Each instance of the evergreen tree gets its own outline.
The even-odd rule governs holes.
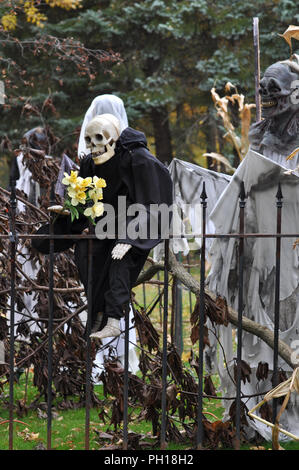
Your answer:
[[[15,143],[20,141],[23,132],[40,121],[39,114],[21,115],[22,106],[27,100],[40,110],[46,98],[50,97],[43,109],[43,117],[62,140],[56,151],[67,149],[70,153],[76,143],[78,130],[88,106],[94,97],[103,93],[114,93],[123,98],[128,113],[130,125],[146,132],[152,151],[163,161],[170,161],[174,156],[203,163],[198,157],[205,151],[214,151],[218,140],[222,146],[221,137],[223,133],[222,124],[216,116],[210,92],[213,85],[222,93],[227,81],[233,82],[249,101],[254,102],[254,70],[252,28],[252,18],[258,15],[260,22],[261,62],[262,70],[275,61],[289,57],[289,46],[277,35],[299,19],[295,0],[257,1],[250,4],[242,1],[174,0],[85,0],[79,10],[61,11],[47,7],[47,21],[42,31],[36,26],[26,24],[14,34],[21,40],[52,37],[68,41],[72,38],[85,46],[85,51],[102,50],[119,54],[120,61],[100,62],[96,60],[83,65],[78,76],[79,60],[65,53],[59,59],[53,45],[48,56],[44,53],[23,55],[15,43],[5,45],[6,56],[15,61],[20,70],[27,69],[27,87],[21,81],[15,91],[16,98],[23,97],[9,109],[2,109],[1,135],[7,135]],[[230,148],[226,148],[227,156],[234,158]]]

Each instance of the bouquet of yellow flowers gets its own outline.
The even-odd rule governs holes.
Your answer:
[[[64,202],[64,207],[70,211],[72,221],[76,218],[78,219],[81,212],[95,225],[94,218],[102,216],[104,209],[104,205],[102,201],[103,197],[103,190],[106,186],[106,182],[103,178],[99,178],[96,176],[84,178],[78,176],[78,171],[71,171],[72,174],[64,173],[64,178],[62,179],[62,183],[67,186],[67,196]]]

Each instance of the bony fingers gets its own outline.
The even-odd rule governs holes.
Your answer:
[[[60,211],[64,208],[60,205],[55,205],[48,207],[48,211],[53,211],[55,212]]]
[[[117,259],[119,260],[123,258],[123,257],[127,252],[131,246],[132,245],[126,244],[117,244],[112,251],[112,257],[113,259]]]
[[[65,209],[60,205],[55,205],[48,207],[48,211],[53,212],[60,214],[68,215],[70,212],[66,209]]]

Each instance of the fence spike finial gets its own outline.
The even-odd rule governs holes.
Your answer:
[[[205,182],[204,180],[203,185],[202,191],[200,197],[202,201],[202,203],[206,203],[205,202],[207,198],[207,195],[205,186]]]
[[[279,201],[283,199],[282,191],[281,188],[281,184],[279,180],[278,185],[278,189],[276,195],[276,197]]]
[[[246,198],[245,188],[244,181],[241,181],[240,188],[240,190],[239,197],[241,201],[244,201]]]

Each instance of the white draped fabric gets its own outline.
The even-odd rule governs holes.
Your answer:
[[[179,236],[193,234],[202,234],[202,212],[201,195],[204,181],[205,183],[205,189],[208,196],[207,201],[207,221],[206,232],[211,234],[215,232],[215,228],[210,216],[212,210],[224,190],[231,180],[231,176],[206,169],[194,164],[175,158],[168,167],[173,183],[173,227],[172,232],[174,236],[170,241],[170,248],[176,254],[181,252],[186,256],[191,250],[198,250],[201,246],[201,238],[196,236],[194,240],[183,238],[179,238]],[[154,260],[160,260],[164,253],[164,246],[162,242],[154,250]],[[207,239],[206,243],[208,250],[212,242],[212,239]]]
[[[296,167],[298,163],[296,158],[288,163],[283,156],[271,153],[268,158],[250,149],[210,215],[217,233],[239,233],[239,204],[240,182],[244,182],[247,197],[245,211],[245,232],[268,233],[276,233],[276,193],[280,181],[283,195],[282,222],[282,233],[299,233],[299,195],[298,191],[299,183],[298,173],[290,174],[289,169]],[[275,256],[276,242],[274,238],[254,238],[245,240],[244,295],[244,315],[272,330],[274,329]],[[282,238],[281,243],[280,313],[280,338],[291,347],[299,337],[299,247],[293,248],[294,238]],[[215,240],[210,251],[211,270],[208,280],[209,289],[225,297],[230,305],[236,310],[238,309],[238,287],[237,240],[233,238],[227,240]],[[247,395],[265,392],[273,388],[271,381],[273,370],[273,350],[258,338],[243,331],[242,350],[242,357],[251,367],[250,383],[242,384],[242,393]],[[282,427],[299,436],[299,397],[294,393],[288,407],[281,419]],[[219,328],[220,340],[224,347],[226,361],[232,373],[233,359],[237,354],[233,351],[232,332],[231,327]],[[215,363],[221,378],[222,389],[227,391],[227,396],[234,396],[234,386],[227,373],[221,350],[220,357]],[[265,439],[271,439],[272,433],[271,428],[260,422],[249,420],[250,427],[259,432]],[[256,379],[256,369],[260,361],[268,362],[270,371],[267,380],[260,382]],[[244,400],[249,410],[261,401],[261,397]],[[279,357],[279,366],[285,371],[290,371],[290,367]],[[288,439],[285,435],[281,439]]]
[[[128,121],[127,116],[124,105],[122,99],[114,95],[109,94],[105,94],[96,97],[92,102],[85,115],[81,128],[78,146],[78,155],[80,159],[85,154],[90,153],[86,147],[84,137],[87,124],[97,115],[105,114],[106,113],[111,114],[118,118],[120,122],[120,127],[121,133],[128,125]]]
[[[19,169],[20,177],[16,182],[16,188],[24,192],[27,196],[31,203],[37,205],[37,201],[40,194],[40,188],[38,183],[33,180],[31,171],[23,164],[23,152],[17,156],[17,164]],[[27,321],[29,320],[28,315],[37,319],[37,315],[34,311],[34,307],[36,303],[35,297],[35,293],[24,293],[23,297],[24,307],[23,312],[15,311],[15,335],[19,321],[26,320],[31,332],[40,331],[38,325],[35,320]],[[22,267],[23,273],[33,280],[35,279],[40,268],[38,261],[33,260],[29,260],[29,253],[27,248],[19,244],[18,247],[19,254],[17,256],[17,261]],[[25,209],[25,205],[21,202],[17,200],[17,212],[23,212]],[[7,318],[10,319],[10,310],[8,310]],[[27,338],[23,337],[22,338],[18,337],[18,339],[27,340]],[[8,301],[8,306],[10,306],[10,298]]]
[[[192,164],[175,159],[169,167],[174,185],[174,199],[179,209],[177,213],[183,228],[181,233],[201,233],[201,212],[200,197],[204,180],[207,196],[207,222],[206,233],[239,233],[239,204],[240,182],[244,181],[246,195],[245,222],[245,231],[259,233],[276,233],[276,196],[279,180],[281,184],[283,197],[282,220],[282,232],[299,234],[299,183],[298,174],[295,170],[299,162],[298,154],[293,160],[286,161],[286,156],[272,152],[268,152],[262,155],[250,149],[248,153],[232,177],[213,172]],[[245,241],[244,300],[244,314],[259,323],[273,330],[274,324],[275,242],[274,238],[250,238]],[[290,346],[298,344],[299,336],[299,247],[293,248],[294,239],[283,238],[281,244],[280,328],[280,338]],[[238,286],[237,239],[213,239],[207,242],[208,256],[211,268],[206,284],[210,290],[225,297],[230,305],[237,311],[238,305]],[[242,384],[242,394],[249,395],[266,392],[273,388],[271,381],[273,370],[273,350],[261,340],[251,334],[243,332],[242,358],[253,368],[249,383]],[[231,325],[227,327],[221,326],[216,329],[223,348],[217,348],[217,343],[213,335],[209,335],[211,347],[207,352],[212,363],[212,371],[216,371],[220,374],[222,392],[233,398],[236,392],[234,384],[227,373],[226,362],[233,377],[233,360],[236,356]],[[282,427],[299,436],[299,398],[294,393],[281,420]],[[255,429],[266,439],[271,440],[271,428],[258,421],[249,420],[249,436]],[[176,252],[187,254],[190,249],[199,249],[200,239],[193,244],[183,241],[172,244]],[[256,378],[256,369],[260,361],[268,362],[270,370],[268,379],[258,382]],[[250,411],[261,400],[262,396],[243,400]],[[290,374],[290,367],[280,358],[278,366]],[[226,419],[231,402],[225,399]],[[288,439],[285,435],[281,439]]]

